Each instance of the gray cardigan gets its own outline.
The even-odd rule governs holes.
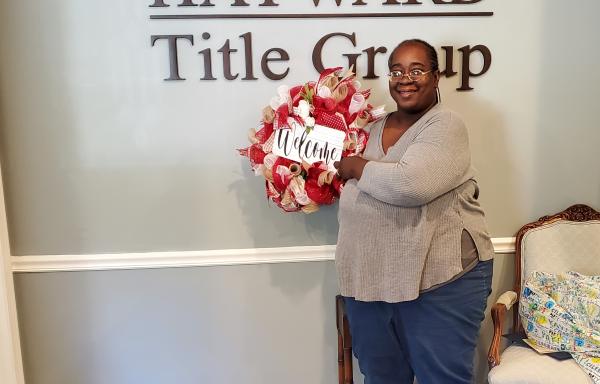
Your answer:
[[[412,300],[418,297],[420,291],[447,281],[462,271],[461,256],[461,235],[464,228],[469,232],[476,245],[480,261],[492,259],[494,252],[486,226],[483,212],[477,200],[479,192],[471,163],[467,129],[457,114],[438,104],[415,122],[385,154],[381,144],[381,139],[385,118],[370,125],[370,138],[363,156],[368,162],[359,181],[351,179],[345,185],[340,198],[338,218],[340,223],[336,253],[336,263],[341,293],[359,300],[396,302]]]

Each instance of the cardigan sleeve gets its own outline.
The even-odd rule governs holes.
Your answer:
[[[470,151],[467,130],[462,120],[452,112],[436,116],[429,121],[426,126],[409,146],[403,156],[396,163],[376,161],[369,161],[365,166],[357,187],[362,191],[381,201],[398,206],[414,207],[426,204],[460,185],[471,177]]]

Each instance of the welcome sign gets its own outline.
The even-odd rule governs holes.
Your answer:
[[[289,117],[288,123],[290,128],[279,129],[275,131],[275,135],[273,147],[273,153],[278,156],[302,163],[312,164],[320,161],[327,165],[329,170],[335,171],[334,162],[341,160],[343,149],[343,145],[346,134],[342,131],[315,124],[313,128],[308,128]]]

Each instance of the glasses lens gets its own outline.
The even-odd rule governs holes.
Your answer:
[[[409,79],[413,81],[417,81],[421,79],[424,75],[424,72],[421,70],[413,70],[408,73],[408,75]]]
[[[401,71],[393,71],[388,74],[390,82],[395,82],[402,81],[400,80],[404,77],[404,73]]]

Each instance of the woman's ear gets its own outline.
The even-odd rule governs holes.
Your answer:
[[[434,86],[436,94],[436,99],[438,103],[441,102],[441,95],[439,87],[440,72],[438,70],[434,72]]]
[[[434,75],[434,85],[437,89],[439,81],[440,77],[440,71],[438,70],[436,70],[433,75]]]

